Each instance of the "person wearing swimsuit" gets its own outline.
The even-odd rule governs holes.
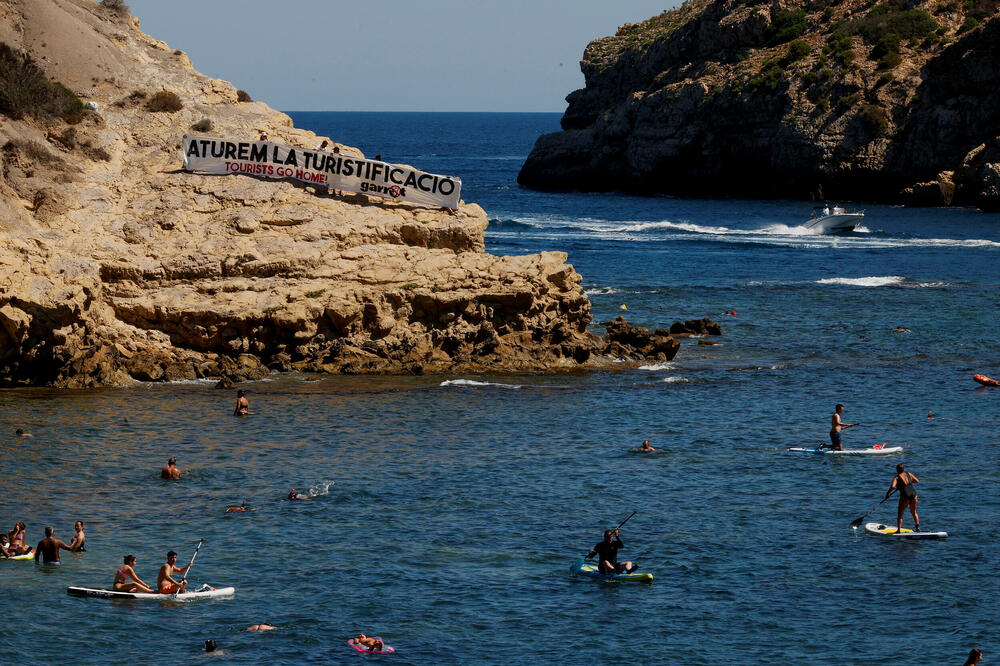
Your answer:
[[[844,410],[843,404],[835,404],[835,411],[831,418],[831,424],[830,437],[831,443],[828,445],[823,444],[817,449],[829,448],[833,450],[839,451],[843,450],[841,439],[841,433],[843,429],[858,425],[857,423],[851,424],[847,424],[842,422],[841,416]]]
[[[123,559],[123,565],[117,570],[114,579],[113,590],[123,592],[140,592],[154,594],[157,592],[151,588],[138,578],[134,571],[134,566],[137,558],[133,555],[125,555]],[[132,578],[134,582],[126,582],[128,578]]]
[[[9,544],[8,549],[19,555],[29,553],[31,548],[25,545],[26,535],[26,527],[24,521],[18,521],[13,529],[8,533],[9,539]]]
[[[899,497],[897,519],[897,534],[901,531],[903,517],[905,510],[909,508],[913,518],[916,532],[920,532],[919,518],[917,512],[917,493],[915,487],[919,480],[913,473],[905,472],[903,464],[897,464],[896,469],[896,475],[893,479],[885,496],[887,500],[893,490],[899,489]]]

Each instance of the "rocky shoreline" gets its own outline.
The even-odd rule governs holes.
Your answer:
[[[47,73],[96,107],[71,117],[0,116],[3,177],[0,181],[0,384],[69,387],[120,386],[138,382],[217,378],[227,382],[258,379],[273,371],[362,373],[551,372],[611,366],[615,358],[670,360],[680,344],[665,331],[648,332],[618,320],[603,338],[590,333],[591,305],[580,286],[581,278],[560,251],[513,257],[487,255],[483,242],[488,217],[478,205],[463,202],[454,214],[359,195],[333,196],[301,183],[240,175],[200,176],[181,170],[180,138],[194,128],[223,136],[253,137],[266,130],[272,141],[311,148],[324,138],[293,127],[289,117],[249,98],[229,83],[198,74],[184,54],[144,34],[136,20],[114,3],[96,4],[90,0],[14,0],[0,14],[0,41],[28,54]],[[344,155],[362,155],[332,138]]]
[[[517,178],[522,185],[539,189],[663,193],[686,196],[858,200],[924,205],[975,205],[986,211],[1000,211],[1000,42],[1000,22],[995,1],[901,3],[878,0],[766,3],[738,0],[694,0],[645,22],[621,26],[615,35],[588,44],[581,65],[587,87],[569,94],[561,132],[541,136]]]

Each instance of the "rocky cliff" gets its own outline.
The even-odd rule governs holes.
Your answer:
[[[986,210],[1000,210],[1000,23],[997,0],[773,0],[688,0],[683,6],[641,23],[621,26],[615,35],[588,44],[581,64],[587,87],[569,94],[562,132],[541,136],[519,175],[519,183],[541,189],[619,190],[705,196],[859,199],[928,205],[975,204]]]
[[[463,203],[455,214],[356,196],[334,197],[298,183],[238,175],[204,176],[181,171],[180,139],[193,128],[220,136],[255,138],[264,129],[273,141],[312,148],[320,138],[292,126],[290,119],[224,82],[198,74],[184,54],[146,35],[120,2],[84,0],[5,0],[0,3],[0,40],[9,46],[2,59],[7,78],[23,88],[33,65],[98,108],[21,112],[16,95],[39,96],[39,92],[0,90],[5,109],[0,118],[0,383],[80,387],[208,377],[257,378],[274,369],[347,373],[559,370],[590,362],[605,349],[605,341],[587,332],[591,307],[565,254],[552,252],[515,258],[484,253],[485,212],[477,205]],[[361,153],[331,138],[347,155]],[[66,89],[52,83],[57,98]]]

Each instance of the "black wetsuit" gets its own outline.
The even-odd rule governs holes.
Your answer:
[[[600,573],[618,573],[617,551],[624,547],[620,538],[615,538],[610,542],[602,541],[595,545],[593,549],[597,553]],[[609,571],[605,566],[604,562],[608,562],[614,567],[614,571]]]

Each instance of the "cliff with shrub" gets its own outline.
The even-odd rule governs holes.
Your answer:
[[[322,138],[293,126],[290,119],[227,82],[197,73],[184,53],[144,34],[124,3],[114,0],[5,0],[0,7],[0,384],[76,387],[204,378],[246,380],[285,370],[339,373],[403,373],[489,371],[552,371],[602,363],[604,353],[672,358],[678,343],[665,332],[636,331],[619,324],[607,341],[588,332],[591,306],[565,253],[552,252],[514,257],[492,256],[483,250],[487,216],[478,205],[463,202],[455,214],[358,195],[334,196],[302,183],[238,175],[206,176],[182,171],[181,138],[191,131],[252,140],[265,130],[274,142],[312,148]],[[346,156],[361,153],[331,138]]]
[[[975,204],[986,210],[1000,210],[1000,0],[829,0],[760,2],[753,0],[692,0],[643,23],[621,26],[615,35],[588,44],[581,64],[587,86],[570,94],[561,132],[541,136],[518,176],[520,184],[541,189],[617,190],[688,195],[870,200],[925,205]]]

